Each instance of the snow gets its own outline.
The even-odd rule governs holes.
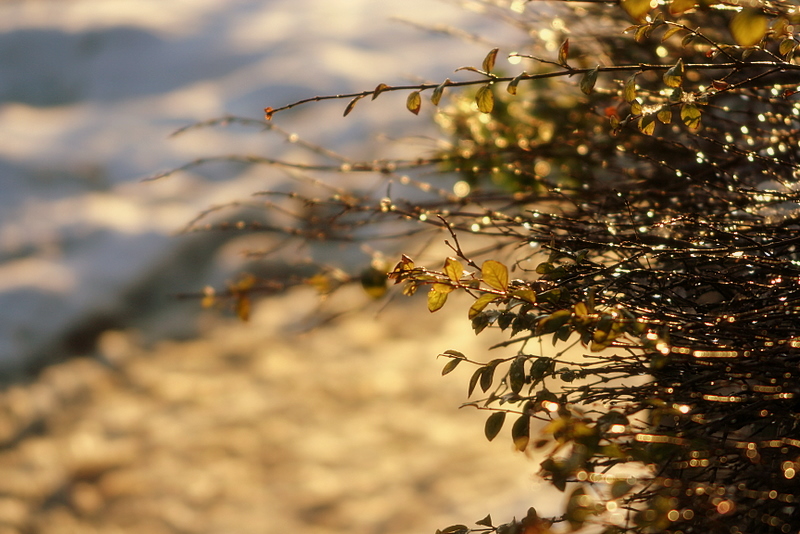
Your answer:
[[[0,2],[0,367],[20,369],[57,356],[66,338],[111,325],[126,326],[145,315],[169,311],[190,315],[193,308],[170,297],[174,292],[197,289],[226,275],[213,260],[220,238],[175,235],[199,211],[211,205],[242,198],[269,185],[269,174],[195,170],[147,183],[142,178],[203,156],[234,153],[295,156],[279,136],[243,129],[194,131],[173,139],[168,134],[191,123],[229,114],[261,119],[263,109],[314,95],[368,89],[380,82],[395,84],[415,79],[442,80],[463,64],[479,64],[489,47],[484,43],[468,43],[433,32],[424,32],[397,19],[493,32],[501,40],[509,37],[490,20],[450,4],[421,0],[385,1],[368,0],[45,0]],[[340,116],[346,102],[323,103],[285,113],[275,121],[319,143],[367,156],[375,136],[393,127],[429,131],[430,120],[411,116],[394,94],[379,103],[362,105],[346,119]],[[161,326],[161,335],[177,335],[181,327]]]

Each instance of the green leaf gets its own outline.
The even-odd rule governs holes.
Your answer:
[[[506,412],[495,412],[488,417],[485,424],[484,432],[488,441],[492,441],[498,434],[502,428],[506,417]],[[482,524],[479,521],[478,524]]]
[[[490,293],[487,293],[480,296],[472,305],[469,310],[468,314],[468,318],[472,319],[480,313],[487,305],[493,301],[498,298],[498,296]]]
[[[759,9],[753,8],[745,8],[735,15],[731,21],[730,28],[731,33],[735,40],[740,46],[747,47],[753,46],[759,43],[766,34],[769,24],[769,20]]]
[[[527,289],[520,289],[512,292],[512,296],[518,299],[523,300],[529,303],[534,304],[536,303],[536,294],[533,290]]]
[[[505,291],[508,289],[509,277],[508,268],[503,264],[494,260],[486,260],[483,264],[481,270],[481,275],[484,282],[492,288]]]
[[[522,415],[517,419],[512,427],[512,439],[516,450],[523,451],[526,449],[530,439],[530,417],[527,413]]]
[[[633,102],[636,98],[636,75],[632,75],[626,82],[623,91],[624,100],[629,103]]]
[[[494,47],[487,55],[483,61],[482,66],[483,70],[487,73],[489,73],[493,70],[499,49]]]
[[[379,83],[375,88],[372,95],[372,100],[375,100],[381,93],[390,88],[387,84],[383,83]]]
[[[476,94],[475,101],[480,112],[489,113],[493,110],[494,104],[494,98],[492,90],[488,85],[486,85],[479,88]]]
[[[779,46],[779,52],[781,56],[787,56],[791,52],[797,47],[797,42],[792,38],[787,38],[782,40]]]
[[[431,101],[434,106],[438,106],[443,93],[445,87],[451,83],[451,81],[448,77],[444,82],[435,88],[431,97]]]
[[[567,66],[567,62],[569,51],[569,40],[568,38],[560,45],[558,53],[558,63],[561,65]]]
[[[468,387],[468,397],[472,395],[473,392],[485,369],[485,367],[479,367],[473,374],[470,379]]]
[[[657,117],[660,122],[664,124],[669,124],[672,119],[672,112],[669,106],[663,106],[657,113]]]
[[[655,131],[656,119],[653,115],[643,115],[639,118],[638,125],[639,130],[646,135],[653,135],[654,131]]]
[[[513,392],[517,394],[521,391],[525,383],[525,363],[528,359],[524,357],[517,357],[512,363],[509,370],[509,384]]]
[[[586,73],[583,77],[580,82],[580,89],[584,94],[588,95],[592,93],[596,84],[599,70],[599,66],[591,70]]]
[[[699,109],[693,104],[684,104],[681,109],[681,118],[684,123],[688,127],[692,129],[696,129],[700,127],[701,117],[701,113]]]
[[[650,12],[650,0],[622,0],[621,3],[622,8],[635,20],[639,21],[644,19],[644,17]]]
[[[427,300],[428,308],[430,312],[434,312],[442,308],[446,302],[448,294],[454,289],[452,287],[444,284],[434,284],[428,293]]]
[[[668,69],[663,76],[663,80],[666,85],[670,87],[680,87],[682,83],[683,79],[684,68],[682,59],[678,59],[675,65]]]
[[[480,387],[484,393],[488,391],[492,386],[496,365],[489,364],[484,367],[484,370],[480,378]]]
[[[661,40],[663,42],[667,40],[670,37],[674,35],[678,32],[681,31],[682,28],[678,26],[670,26],[665,32]],[[692,1],[694,0],[689,0]]]
[[[513,79],[509,83],[507,87],[507,92],[512,95],[517,95],[517,86],[522,79],[527,78],[528,74],[524,71],[518,75]]]
[[[452,257],[449,257],[445,260],[444,271],[450,279],[452,281],[455,283],[459,282],[463,273],[463,266],[457,259]]]
[[[410,93],[407,99],[406,104],[407,109],[416,115],[418,115],[420,111],[421,107],[421,98],[420,91],[415,91]]]
[[[460,363],[463,360],[460,358],[453,358],[445,365],[442,371],[442,376],[446,375],[453,371]]]

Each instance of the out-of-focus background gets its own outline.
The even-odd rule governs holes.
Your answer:
[[[203,208],[243,198],[284,178],[271,171],[212,165],[146,183],[145,177],[204,156],[245,153],[292,159],[300,154],[277,135],[246,128],[198,130],[170,139],[172,131],[192,123],[230,114],[260,119],[264,108],[315,95],[353,91],[423,79],[441,81],[460,65],[479,64],[492,44],[512,46],[526,37],[467,2],[339,0],[6,0],[0,3],[0,374],[0,534],[88,532],[254,533],[296,528],[309,532],[417,532],[480,518],[487,513],[522,516],[532,503],[546,512],[548,502],[535,502],[534,462],[511,452],[510,439],[484,443],[481,413],[456,408],[465,398],[466,369],[441,379],[436,353],[452,348],[480,356],[493,339],[476,339],[462,317],[431,316],[419,305],[370,306],[308,333],[296,327],[316,306],[314,293],[298,291],[260,303],[248,325],[201,311],[197,301],[175,300],[174,294],[225,282],[243,263],[236,241],[214,234],[179,235],[179,230]],[[341,118],[344,102],[319,104],[286,113],[275,121],[305,138],[355,157],[369,157],[382,142],[378,134],[433,134],[431,120],[405,112],[402,98],[387,97]],[[489,41],[458,39],[443,31],[420,30],[418,23],[440,30],[444,24]],[[367,297],[355,291],[343,301],[360,305]]]

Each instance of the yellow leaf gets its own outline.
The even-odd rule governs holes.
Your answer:
[[[427,298],[427,302],[428,308],[430,312],[434,312],[442,308],[446,302],[449,292],[442,292],[436,288],[442,284],[435,284],[428,293]]]
[[[674,35],[678,32],[681,31],[682,28],[678,26],[672,26],[667,29],[662,37],[662,42],[666,41],[668,38]]]
[[[419,91],[415,91],[410,93],[407,99],[406,105],[407,109],[416,115],[419,114],[421,107],[421,96]]]
[[[682,83],[684,70],[683,65],[682,59],[678,59],[675,65],[668,69],[663,76],[663,80],[666,85],[670,87],[680,87]]]
[[[434,106],[438,106],[445,87],[451,83],[450,79],[448,77],[444,82],[435,88],[431,97],[431,101]]]
[[[494,47],[487,55],[483,61],[482,65],[483,71],[488,73],[492,71],[494,67],[497,54],[499,49]]]
[[[521,289],[513,292],[512,295],[516,298],[526,301],[532,304],[536,304],[536,294],[533,290],[525,289]]]
[[[487,305],[499,297],[496,295],[490,293],[486,293],[477,299],[472,305],[469,310],[468,314],[468,318],[472,319],[480,313]]]
[[[482,266],[482,280],[488,285],[493,288],[505,291],[508,287],[509,277],[508,268],[503,264],[494,260],[486,260]]]
[[[626,82],[623,91],[623,95],[626,102],[633,102],[636,98],[636,85],[635,80],[636,76],[634,75],[629,78]]]
[[[654,115],[642,115],[639,119],[638,123],[638,127],[641,132],[647,135],[653,135],[655,128],[656,123]]]
[[[485,113],[489,113],[492,111],[494,104],[494,98],[493,93],[490,87],[488,85],[480,87],[476,94],[475,100],[478,108],[481,112]]]
[[[517,86],[523,78],[527,77],[527,73],[524,71],[510,81],[507,87],[507,92],[512,95],[517,95]]]
[[[643,20],[650,10],[650,0],[621,0],[621,7],[634,19],[638,21]]]
[[[683,13],[692,9],[696,6],[697,2],[696,0],[672,0],[669,5],[669,10],[671,14],[675,15]]]
[[[452,257],[449,257],[445,260],[444,271],[452,282],[458,283],[463,273],[463,266],[457,259]]]
[[[745,8],[733,17],[730,26],[731,33],[737,43],[741,46],[747,47],[757,45],[765,35],[768,29],[769,21],[758,9],[752,8]]]
[[[665,106],[658,111],[657,116],[658,120],[664,124],[669,124],[672,119],[672,113],[671,109],[667,106]]]
[[[681,118],[684,123],[687,126],[692,129],[696,129],[699,128],[701,120],[701,113],[697,107],[693,104],[684,104],[681,109]]]

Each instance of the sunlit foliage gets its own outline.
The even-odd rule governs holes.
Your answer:
[[[386,276],[374,260],[359,276],[329,269],[279,281],[246,277],[204,300],[207,305],[230,301],[245,320],[251,296],[307,282],[325,293],[357,280],[379,299],[395,284],[407,295],[425,291],[428,311],[455,310],[479,333],[492,327],[508,334],[493,360],[448,349],[443,374],[471,364],[467,405],[489,411],[483,434],[493,441],[508,427],[515,449],[541,451],[541,475],[569,497],[562,515],[540,518],[533,495],[527,517],[447,527],[441,534],[480,532],[527,534],[586,529],[608,533],[792,533],[800,531],[800,248],[798,150],[800,123],[797,4],[783,1],[623,0],[619,3],[548,2],[548,21],[525,16],[546,4],[537,2],[489,2],[526,27],[532,42],[512,55],[514,73],[500,72],[497,61],[509,52],[492,49],[474,65],[457,69],[470,78],[400,86],[383,83],[357,94],[315,97],[264,111],[269,122],[285,110],[311,102],[346,99],[345,116],[387,92],[405,91],[408,112],[437,107],[435,119],[448,139],[435,153],[404,161],[356,162],[307,144],[322,162],[307,164],[252,158],[248,161],[296,171],[367,174],[396,187],[390,196],[309,181],[326,195],[261,193],[274,201],[250,206],[262,213],[260,221],[214,222],[208,227],[282,234],[288,239],[369,243],[372,250],[404,254]],[[427,227],[443,232],[449,252],[435,265],[418,265],[406,247]],[[454,292],[470,295],[468,308],[456,310],[447,300]],[[288,223],[269,222],[276,211],[288,216]],[[434,171],[441,176],[423,181],[420,175]],[[204,226],[205,214],[191,228]]]

